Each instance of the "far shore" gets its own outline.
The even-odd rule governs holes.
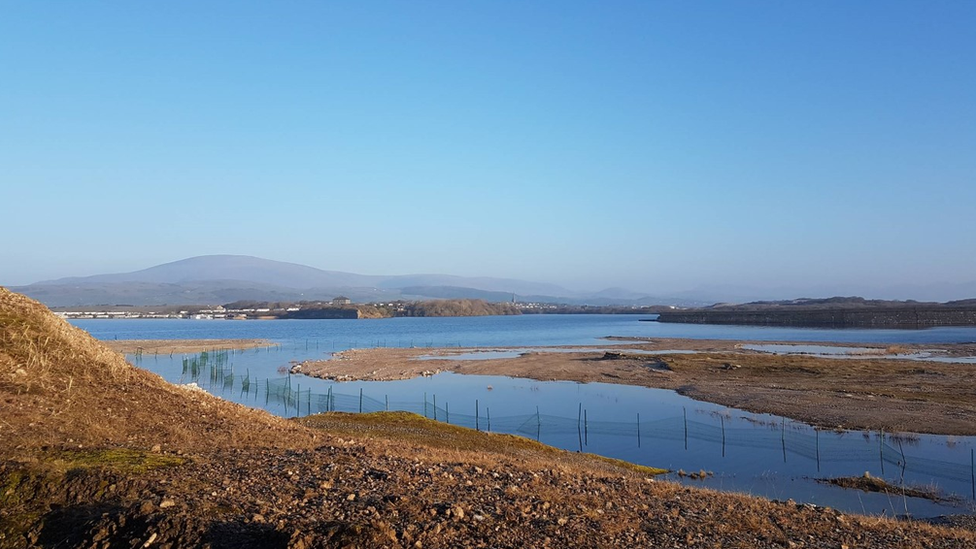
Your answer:
[[[105,345],[118,352],[125,354],[134,354],[140,352],[144,354],[169,354],[200,353],[205,351],[222,350],[243,350],[275,346],[276,344],[268,340],[262,339],[181,339],[177,340],[108,340],[102,341]]]
[[[574,348],[577,352],[552,352],[541,348],[517,348],[529,350],[515,357],[480,360],[452,360],[453,355],[499,350],[505,348],[389,348],[355,349],[336,353],[331,360],[307,361],[293,368],[293,372],[336,381],[408,379],[448,371],[460,374],[522,377],[546,381],[604,382],[674,390],[689,397],[758,413],[771,413],[829,429],[876,430],[953,435],[976,436],[976,365],[881,358],[886,352],[906,353],[936,347],[951,356],[974,356],[975,345],[872,345],[871,353],[862,358],[825,358],[812,355],[775,355],[742,349],[742,345],[771,343],[710,340],[658,339],[623,345],[607,345],[608,349],[596,352],[585,347]],[[656,355],[638,355],[634,350],[663,351]],[[852,344],[816,344],[849,348]],[[419,360],[431,356],[441,357],[433,360]]]

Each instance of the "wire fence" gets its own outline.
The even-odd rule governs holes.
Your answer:
[[[631,422],[590,419],[589,411],[579,406],[577,417],[543,414],[537,407],[535,413],[514,415],[492,415],[490,407],[484,406],[477,400],[458,406],[424,393],[421,400],[390,400],[388,396],[377,398],[360,390],[357,394],[339,393],[331,385],[325,393],[314,392],[309,388],[302,388],[299,379],[290,375],[279,378],[256,379],[248,372],[243,375],[234,372],[226,351],[214,351],[183,359],[183,375],[195,382],[209,380],[209,389],[235,393],[240,401],[282,410],[288,415],[300,416],[328,412],[370,413],[384,411],[407,411],[438,421],[488,432],[514,434],[538,440],[576,440],[579,452],[588,447],[590,436],[616,437],[638,447],[660,441],[682,442],[687,450],[691,441],[703,441],[720,446],[723,457],[730,448],[763,449],[781,454],[784,462],[796,457],[815,461],[818,472],[832,463],[872,463],[880,465],[882,475],[905,477],[909,474],[950,481],[957,487],[968,485],[971,497],[976,501],[976,457],[971,449],[968,464],[922,457],[905,452],[905,435],[878,433],[872,435],[866,432],[861,444],[837,444],[837,437],[847,435],[854,437],[856,433],[813,430],[788,428],[786,422],[762,424],[765,428],[726,427],[725,417],[716,414],[717,422],[704,422],[690,418],[686,415],[641,420],[639,413]],[[907,443],[910,448],[915,441],[908,438]]]

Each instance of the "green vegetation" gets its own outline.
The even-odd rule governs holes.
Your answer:
[[[458,299],[456,300],[441,300],[414,302],[405,305],[403,311],[395,316],[420,317],[476,316],[505,315],[515,315],[520,314],[519,309],[510,303],[491,303],[478,299]]]
[[[882,493],[899,496],[921,498],[939,502],[951,500],[946,497],[934,486],[900,486],[891,484],[881,478],[875,477],[866,472],[862,477],[841,477],[825,479],[819,479],[820,483],[833,485],[845,488],[852,488],[867,492]]]
[[[52,460],[52,464],[67,470],[91,469],[102,468],[125,474],[141,474],[158,468],[180,466],[187,462],[187,458],[124,448],[114,448],[99,450],[72,450],[61,452]]]
[[[654,468],[592,454],[574,454],[522,437],[506,434],[480,432],[469,428],[443,423],[409,412],[396,411],[359,414],[336,412],[314,415],[296,420],[307,426],[327,430],[331,433],[352,436],[368,433],[371,438],[380,438],[399,443],[407,442],[426,447],[475,452],[486,454],[517,454],[523,452],[530,452],[546,455],[580,455],[587,459],[601,462],[649,476],[667,473],[665,469]]]

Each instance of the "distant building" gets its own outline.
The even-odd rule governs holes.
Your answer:
[[[351,304],[352,302],[350,298],[343,296],[339,296],[334,298],[331,302],[333,306],[342,306]]]

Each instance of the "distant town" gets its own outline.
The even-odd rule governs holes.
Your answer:
[[[527,314],[653,314],[676,308],[672,306],[583,306],[533,302],[514,302],[493,303],[472,299],[416,301],[397,301],[355,304],[347,297],[339,296],[329,301],[272,302],[240,301],[222,305],[207,305],[157,306],[103,305],[79,307],[62,307],[54,309],[55,314],[66,319],[171,319],[226,320],[316,318],[383,318],[401,316],[469,316]]]

